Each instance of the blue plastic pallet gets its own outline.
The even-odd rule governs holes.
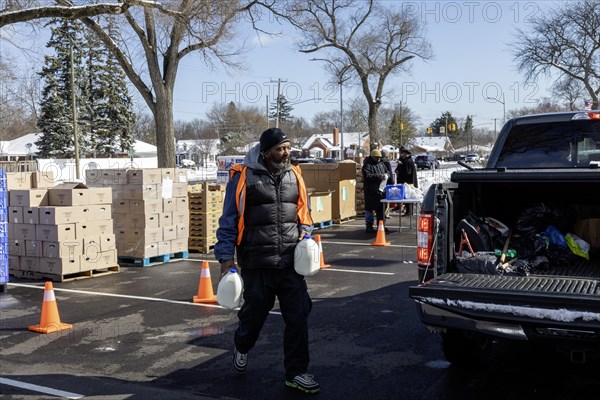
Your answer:
[[[321,229],[333,226],[333,220],[328,220],[330,221],[324,221],[316,223],[313,225],[314,229]]]
[[[168,254],[155,256],[151,257],[142,258],[122,256],[118,256],[118,264],[122,265],[144,267],[165,263],[173,260],[188,259],[189,257],[189,251],[184,251],[182,252],[172,253]]]

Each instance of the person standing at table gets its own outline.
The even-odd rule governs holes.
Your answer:
[[[400,158],[397,166],[395,170],[396,176],[396,184],[409,184],[418,187],[417,169],[413,159],[412,158],[412,153],[407,149],[401,146],[400,153]],[[405,212],[401,214],[404,215],[408,212],[408,213],[412,213],[412,205],[410,204],[405,207]]]
[[[373,227],[374,219],[374,211],[377,218],[377,223],[382,220],[385,224],[384,204],[380,201],[385,198],[385,184],[391,180],[387,168],[382,160],[382,154],[380,150],[374,149],[369,157],[365,158],[362,168],[362,173],[364,181],[365,219],[367,233],[375,233],[376,229]],[[385,228],[387,234],[389,229]],[[381,190],[382,185],[384,189]]]

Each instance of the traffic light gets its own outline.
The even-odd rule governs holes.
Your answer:
[[[400,126],[400,130],[404,130],[404,125],[401,121]]]
[[[428,127],[427,129],[427,133],[430,135],[432,135],[433,132],[433,128],[432,127]]]
[[[452,123],[449,126],[449,131],[455,131],[456,129],[456,124]]]

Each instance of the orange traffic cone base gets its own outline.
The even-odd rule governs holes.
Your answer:
[[[213,296],[209,298],[201,298],[197,296],[193,296],[193,302],[196,303],[217,303],[216,299],[216,295]]]
[[[32,331],[46,334],[53,333],[65,330],[69,330],[73,328],[73,324],[61,323],[51,323],[46,326],[36,325],[29,326],[28,330]]]
[[[315,235],[315,240],[318,244],[319,245],[320,261],[320,269],[323,269],[331,267],[331,265],[329,264],[325,264],[324,259],[323,250],[320,235],[316,234],[318,235]]]

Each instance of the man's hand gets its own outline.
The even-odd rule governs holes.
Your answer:
[[[306,230],[302,229],[299,232],[298,242],[299,241],[301,241],[308,232]]]
[[[221,271],[219,280],[221,280],[225,274],[229,271],[230,268],[235,267],[235,263],[234,260],[226,260],[221,263]]]

